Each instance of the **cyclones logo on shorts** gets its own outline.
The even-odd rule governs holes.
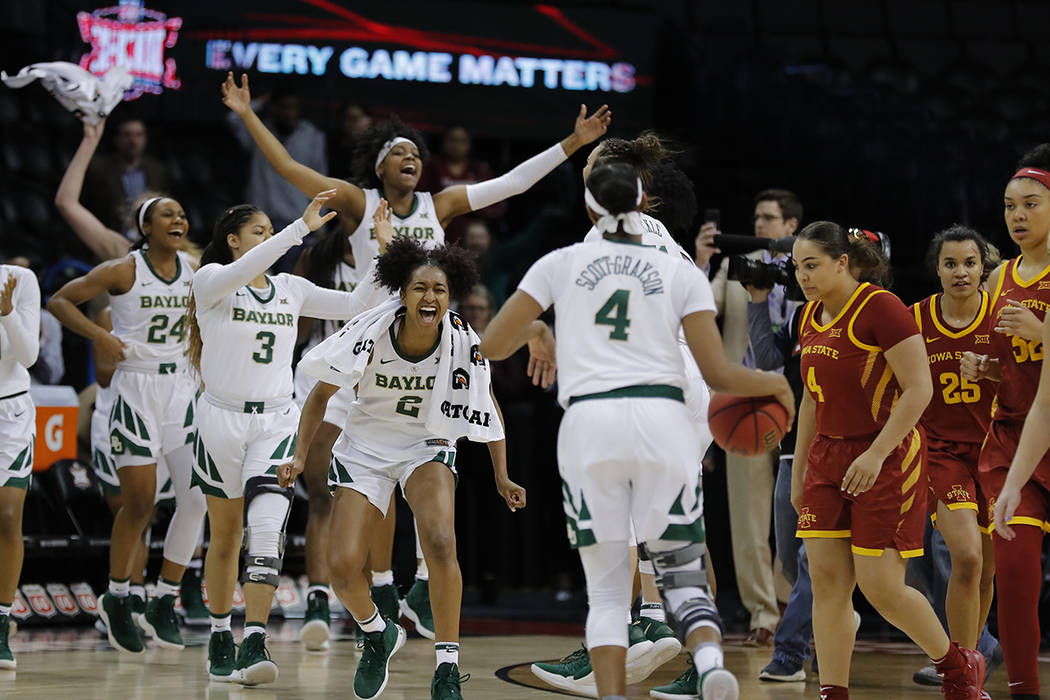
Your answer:
[[[798,521],[798,525],[799,529],[806,529],[810,527],[817,521],[817,516],[809,512],[810,511],[809,507],[805,507],[799,514]]]
[[[946,497],[953,500],[960,501],[971,501],[973,500],[968,491],[960,484],[953,484],[951,489],[947,492]]]

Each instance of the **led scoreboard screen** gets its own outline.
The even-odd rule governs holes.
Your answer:
[[[52,35],[55,56],[31,56],[30,61],[51,60],[71,53],[66,38],[79,40],[80,55],[72,58],[99,75],[116,63],[127,64],[136,80],[128,99],[151,95],[168,116],[183,119],[214,118],[220,111],[218,86],[227,71],[247,72],[259,91],[278,88],[297,90],[308,104],[357,102],[432,128],[463,122],[479,132],[511,134],[518,128],[538,137],[568,132],[579,104],[610,104],[620,128],[643,129],[650,121],[654,17],[650,13],[557,7],[553,5],[468,2],[338,2],[334,0],[123,0],[119,3],[85,4],[84,0],[54,0],[48,3],[48,25],[68,25]]]

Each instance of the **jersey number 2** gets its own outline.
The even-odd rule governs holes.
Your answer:
[[[257,333],[256,337],[262,344],[258,352],[253,353],[252,358],[256,363],[267,364],[271,362],[273,358],[273,348],[275,341],[275,333],[267,331],[262,331]]]
[[[595,324],[600,325],[607,325],[613,327],[608,336],[612,340],[627,341],[628,337],[627,328],[631,325],[628,316],[629,290],[620,289],[614,292],[597,312],[595,316]]]

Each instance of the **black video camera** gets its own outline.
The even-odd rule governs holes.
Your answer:
[[[736,281],[745,286],[750,286],[760,289],[772,289],[774,285],[782,285],[785,289],[785,299],[792,301],[805,301],[805,296],[797,282],[790,261],[785,265],[774,263],[768,263],[741,255],[734,255],[729,257],[727,279]]]

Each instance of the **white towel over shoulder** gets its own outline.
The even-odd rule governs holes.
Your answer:
[[[488,362],[478,351],[480,338],[459,315],[449,311],[444,317],[439,348],[439,366],[431,402],[424,422],[428,430],[435,435],[454,440],[464,436],[475,442],[489,442],[503,439],[504,431],[490,394],[491,377]],[[318,344],[301,359],[299,368],[321,381],[353,390],[363,375],[376,340],[392,325],[401,306],[400,298],[393,298],[357,316],[336,333]]]
[[[87,123],[94,125],[107,116],[121,102],[126,91],[132,87],[133,79],[127,66],[113,66],[100,78],[71,62],[51,62],[35,63],[21,69],[17,75],[9,76],[0,70],[0,78],[10,88],[21,88],[35,80],[40,80],[43,87],[57,99],[61,105]]]

